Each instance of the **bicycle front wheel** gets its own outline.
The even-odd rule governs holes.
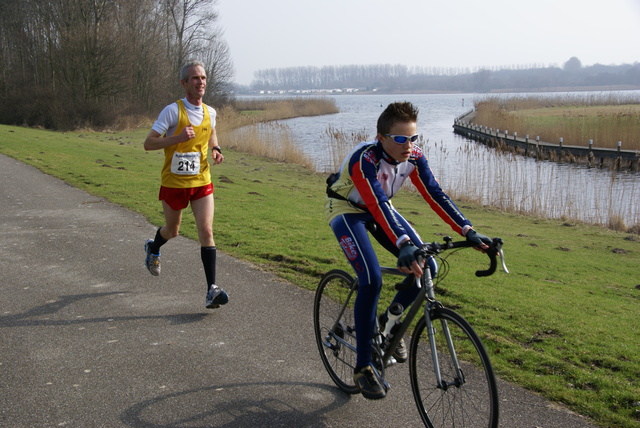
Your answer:
[[[348,393],[353,394],[358,393],[359,389],[355,384],[353,377],[356,360],[356,338],[353,308],[357,291],[357,284],[351,275],[341,270],[332,270],[325,274],[318,285],[314,301],[314,328],[316,340],[322,361],[331,378],[339,388]]]
[[[428,428],[451,428],[455,427],[496,428],[498,424],[498,392],[494,373],[487,353],[479,338],[467,321],[455,312],[445,308],[433,310],[432,319],[435,348],[441,376],[440,385],[437,381],[434,364],[434,353],[429,338],[426,320],[422,318],[416,327],[410,347],[410,372],[412,391],[423,422]]]

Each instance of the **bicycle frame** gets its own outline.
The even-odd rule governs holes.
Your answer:
[[[433,365],[438,387],[446,390],[448,386],[457,386],[460,384],[444,384],[442,378],[434,334],[435,330],[430,314],[433,307],[440,304],[435,298],[434,285],[430,269],[426,268],[423,273],[422,279],[416,278],[417,286],[420,287],[420,291],[399,327],[392,340],[387,346],[382,358],[385,366],[391,361],[392,355],[401,340],[404,336],[418,312],[424,306],[424,316],[427,324],[427,328],[433,361]],[[464,383],[464,377],[461,370],[447,324],[446,320],[441,320],[442,325],[450,355],[456,371],[456,377],[459,383]],[[401,272],[394,268],[385,267],[381,267],[381,273],[386,274],[404,276]]]
[[[393,355],[412,324],[416,324],[408,349],[408,361],[412,392],[422,420],[428,427],[445,427],[447,423],[460,421],[466,426],[498,428],[499,402],[496,380],[489,358],[480,338],[466,320],[456,312],[443,306],[436,298],[435,284],[446,275],[447,264],[443,263],[443,272],[433,276],[429,268],[424,269],[421,277],[412,278],[412,286],[417,295],[393,329],[393,337],[384,337],[377,315],[372,346],[372,369],[386,391],[391,387],[385,380],[386,368],[396,363]],[[349,394],[363,392],[351,373],[357,363],[357,336],[353,308],[358,289],[358,280],[345,271],[336,268],[322,276],[314,301],[314,326],[316,341],[323,364],[338,387]],[[452,242],[451,238],[445,236],[444,243],[434,242],[421,245],[417,258],[438,260],[442,251],[472,247],[473,243],[466,241]],[[492,275],[496,271],[498,254],[506,273],[501,238],[494,238],[492,246],[485,250],[490,262],[488,270],[476,270],[476,276],[481,277]],[[381,274],[407,278],[405,274],[395,268],[380,267]],[[402,289],[409,285],[404,280]]]
[[[347,347],[354,352],[356,352],[356,348],[338,336],[335,335],[335,332],[345,311],[347,308],[348,304],[351,300],[353,293],[357,288],[357,277],[349,290],[349,294],[345,300],[345,302],[340,311],[339,315],[336,320],[330,331],[331,336],[338,342],[343,346]],[[325,347],[332,348],[331,344],[325,342]]]

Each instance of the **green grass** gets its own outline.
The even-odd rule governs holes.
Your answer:
[[[640,263],[640,237],[598,227],[508,214],[489,208],[461,202],[460,206],[481,233],[503,237],[510,274],[499,273],[489,278],[476,278],[472,271],[487,266],[483,254],[470,250],[450,254],[450,272],[441,286],[441,299],[468,319],[483,338],[499,376],[568,405],[577,412],[590,417],[603,426],[640,427],[640,329],[638,321],[640,298],[638,267]],[[216,206],[214,226],[216,245],[224,252],[256,264],[303,288],[314,289],[322,273],[337,267],[350,271],[324,218],[324,177],[300,167],[225,149],[225,163],[212,167]],[[60,133],[0,125],[0,152],[19,159],[90,193],[144,214],[155,225],[164,223],[157,196],[163,152],[145,152],[141,146],[148,129],[117,133]],[[393,204],[412,222],[425,240],[435,240],[452,232],[417,195],[402,191]],[[183,235],[195,239],[197,235],[191,215],[184,215]],[[383,263],[392,264],[396,261],[387,255],[380,257]],[[392,292],[387,289],[383,298],[388,299]]]

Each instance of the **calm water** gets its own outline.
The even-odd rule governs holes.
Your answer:
[[[472,96],[458,95],[339,95],[333,96],[341,113],[317,117],[305,117],[282,121],[292,130],[295,140],[300,142],[303,149],[309,156],[316,160],[316,168],[321,171],[331,168],[331,161],[326,150],[328,139],[323,135],[329,126],[349,134],[354,133],[363,133],[368,136],[369,142],[375,138],[377,118],[389,103],[397,101],[410,101],[420,109],[418,131],[430,142],[445,142],[450,143],[452,149],[461,145],[464,140],[453,133],[452,127],[454,118],[468,111],[473,107]]]
[[[379,115],[389,103],[397,101],[410,101],[420,109],[418,128],[424,139],[423,147],[428,156],[431,167],[442,186],[452,195],[467,195],[479,199],[482,203],[557,218],[564,216],[592,223],[607,223],[610,218],[621,218],[628,226],[640,224],[640,175],[620,173],[547,162],[537,162],[533,159],[496,153],[479,144],[453,133],[452,126],[455,118],[473,108],[473,101],[486,96],[476,94],[347,95],[332,95],[341,112],[337,114],[315,117],[305,117],[282,121],[290,128],[294,139],[315,163],[317,171],[327,171],[335,169],[327,149],[330,139],[325,133],[330,127],[348,134],[355,133],[367,135],[370,142],[376,135],[376,122]],[[567,93],[545,94],[564,97]]]

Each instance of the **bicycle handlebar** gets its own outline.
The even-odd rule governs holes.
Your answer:
[[[491,276],[497,270],[497,257],[499,254],[503,270],[506,272],[504,273],[509,273],[505,263],[502,247],[504,243],[501,238],[493,238],[493,242],[488,248],[482,251],[486,253],[490,260],[489,268],[485,270],[476,270],[475,275],[479,277]],[[448,236],[444,238],[444,243],[436,242],[423,244],[419,250],[421,252],[420,256],[425,257],[436,254],[450,249],[476,247],[477,245],[468,241],[459,241],[453,242],[452,238]]]

